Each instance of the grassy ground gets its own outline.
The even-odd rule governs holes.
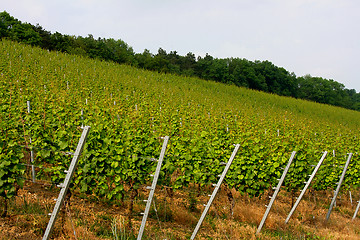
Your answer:
[[[267,193],[261,198],[249,198],[236,192],[222,189],[213,204],[198,234],[196,239],[360,239],[359,219],[351,221],[357,203],[351,204],[348,192],[343,193],[332,213],[330,220],[326,223],[325,218],[330,201],[331,191],[325,192],[307,193],[288,224],[283,223],[291,208],[292,200],[289,194],[281,190],[261,233],[257,235],[255,233],[258,225],[266,209],[265,205],[269,202]],[[69,204],[61,211],[52,234],[52,238],[57,239],[136,239],[142,216],[138,214],[144,210],[146,204],[141,200],[147,198],[147,191],[140,191],[138,199],[135,203],[130,227],[128,221],[128,214],[126,210],[129,203],[126,199],[121,203],[99,201],[91,197],[73,193]],[[212,189],[208,188],[188,187],[190,188],[174,192],[169,189],[157,189],[153,206],[150,213],[143,239],[189,239],[207,201]],[[9,202],[8,211],[8,216],[0,219],[0,225],[1,239],[41,239],[49,219],[48,215],[52,210],[59,190],[54,187],[27,182],[25,188],[18,191],[18,196]],[[1,206],[3,210],[3,201]]]

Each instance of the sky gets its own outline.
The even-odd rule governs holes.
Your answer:
[[[357,25],[360,21],[360,0],[354,0],[167,0],[31,0],[0,0],[0,11],[5,11],[21,21],[30,23],[34,25],[38,23],[47,30],[53,33],[57,31],[63,34],[87,37],[91,33],[94,37],[122,39],[138,53],[142,53],[146,48],[155,55],[160,47],[168,52],[175,51],[180,55],[185,55],[190,52],[203,57],[207,53],[216,58],[225,58],[230,57],[264,61],[268,60],[277,66],[282,67],[298,76],[310,75],[334,80],[344,84],[346,88],[360,92],[359,60],[360,54],[360,29]]]

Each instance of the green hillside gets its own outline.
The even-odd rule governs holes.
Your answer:
[[[348,89],[341,83],[333,80],[309,75],[297,76],[284,68],[276,66],[268,60],[262,61],[258,60],[252,61],[243,58],[231,57],[221,59],[212,57],[208,54],[196,57],[191,51],[183,57],[175,51],[166,52],[166,50],[159,48],[157,53],[152,53],[146,49],[141,53],[135,53],[131,46],[121,40],[100,38],[96,39],[90,34],[86,37],[78,36],[71,36],[57,32],[53,33],[42,28],[39,24],[35,26],[29,23],[23,23],[5,11],[0,13],[0,37],[10,40],[40,47],[47,50],[72,54],[129,65],[144,69],[165,73],[171,73],[179,75],[195,77],[252,89],[284,96],[288,96],[360,111],[360,94],[354,89]]]
[[[158,156],[162,142],[159,137],[169,135],[170,141],[160,180],[162,185],[178,188],[192,184],[206,185],[216,181],[223,168],[219,163],[228,159],[233,149],[232,144],[240,143],[241,147],[225,181],[229,187],[256,197],[275,184],[292,151],[298,152],[285,185],[288,190],[298,190],[324,151],[330,152],[313,187],[317,189],[334,188],[340,169],[333,167],[344,163],[346,153],[359,151],[359,126],[360,112],[260,92],[200,79],[151,72],[124,65],[55,52],[9,41],[3,39],[0,44],[0,107],[1,162],[5,162],[0,177],[1,195],[10,197],[14,192],[14,182],[21,183],[24,170],[21,164],[28,161],[27,151],[23,146],[31,147],[36,153],[36,164],[49,169],[39,171],[39,177],[57,183],[61,182],[70,161],[69,157],[63,156],[61,152],[74,151],[81,132],[80,125],[91,126],[85,157],[81,159],[74,182],[79,191],[110,199],[122,198],[130,191],[134,191],[150,180],[149,175],[156,166],[147,159]],[[355,154],[347,174],[345,185],[348,189],[359,186],[359,156]],[[27,114],[27,100],[31,105],[31,113]]]

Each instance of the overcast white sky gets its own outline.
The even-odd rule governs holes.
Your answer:
[[[349,89],[355,89],[360,92],[359,60],[360,50],[360,0],[191,0],[46,0],[0,0],[0,11],[6,11],[23,22],[34,24],[38,23],[47,30],[53,32],[57,31],[63,34],[86,36],[90,33],[95,37],[122,39],[133,48],[135,52],[143,52],[145,48],[156,54],[160,46],[168,52],[176,50],[180,55],[185,55],[189,52],[193,52],[197,56],[203,56],[207,53],[214,57],[220,58],[233,57],[245,58],[249,60],[267,60],[299,76],[309,74],[335,80],[342,83]]]

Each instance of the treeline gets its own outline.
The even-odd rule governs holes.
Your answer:
[[[184,56],[179,55],[176,51],[167,52],[161,47],[155,55],[145,48],[144,53],[135,53],[129,45],[121,40],[107,39],[101,38],[95,39],[91,34],[86,37],[65,35],[58,32],[52,33],[44,29],[38,24],[35,26],[28,23],[23,23],[4,11],[0,13],[0,38],[6,38],[50,50],[63,52],[111,61],[123,64],[127,64],[146,69],[155,71],[196,77],[249,88],[285,96],[289,96],[342,107],[360,111],[360,94],[353,89],[348,89],[342,84],[336,81],[308,75],[302,77],[298,77],[293,73],[289,73],[286,69],[276,66],[268,61],[250,61],[245,59],[235,58],[218,59],[207,54],[203,57],[199,56],[197,57],[191,52]]]

